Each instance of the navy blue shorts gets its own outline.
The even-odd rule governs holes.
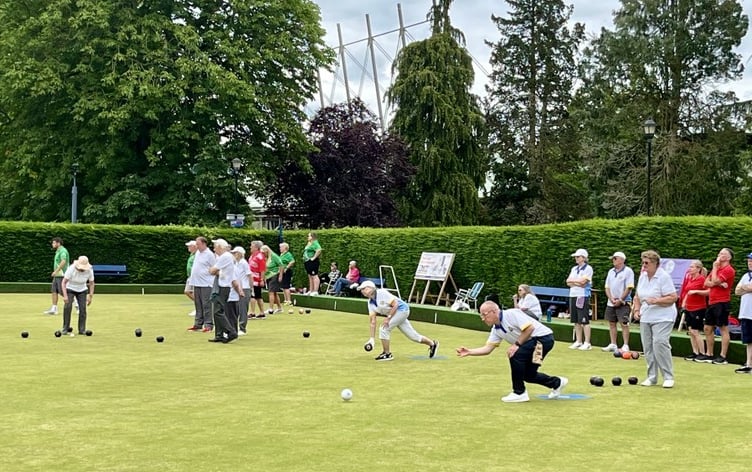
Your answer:
[[[740,320],[742,332],[741,337],[742,343],[747,344],[752,344],[752,319],[742,319]]]

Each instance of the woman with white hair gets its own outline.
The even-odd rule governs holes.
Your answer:
[[[377,289],[372,281],[368,280],[361,283],[357,288],[363,295],[369,299],[368,304],[370,328],[370,338],[364,347],[367,352],[373,349],[377,315],[386,316],[379,331],[379,335],[382,345],[382,353],[374,359],[377,361],[391,361],[393,357],[390,348],[391,331],[396,327],[412,341],[429,346],[429,359],[434,357],[439,345],[438,340],[432,340],[421,335],[413,328],[408,319],[410,311],[409,305],[385,289]]]

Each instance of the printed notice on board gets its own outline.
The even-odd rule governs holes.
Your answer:
[[[448,276],[452,266],[455,253],[443,253],[423,252],[420,259],[415,275],[415,279],[423,280],[444,281]]]

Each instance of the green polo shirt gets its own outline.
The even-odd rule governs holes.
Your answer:
[[[53,264],[53,270],[56,270],[59,265],[62,261],[66,261],[65,262],[61,270],[57,270],[54,275],[56,277],[63,277],[65,273],[69,266],[70,260],[69,254],[66,248],[62,245],[57,248],[55,254]]]

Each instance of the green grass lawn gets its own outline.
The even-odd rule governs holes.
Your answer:
[[[460,345],[475,347],[485,343],[486,333],[415,322],[418,332],[441,341],[437,360],[427,360],[427,347],[410,342],[400,333],[393,334],[393,362],[378,363],[361,348],[367,337],[367,316],[316,310],[310,315],[285,314],[250,323],[249,335],[227,346],[207,342],[209,335],[184,331],[191,325],[189,300],[179,295],[96,295],[90,310],[91,337],[55,338],[52,333],[61,326],[61,317],[41,314],[49,305],[49,295],[3,294],[0,298],[0,340],[2,403],[0,410],[0,471],[130,470],[135,471],[349,471],[372,470],[409,471],[561,471],[748,470],[752,427],[752,376],[733,374],[734,367],[692,363],[675,358],[676,388],[610,386],[612,375],[645,377],[645,362],[620,360],[596,348],[590,352],[570,351],[559,341],[541,370],[571,378],[565,393],[587,394],[590,399],[548,401],[537,397],[549,391],[533,384],[530,403],[504,404],[498,400],[510,391],[509,368],[502,349],[485,358],[456,358],[454,348]],[[601,389],[589,386],[590,375],[602,375],[609,385]],[[351,402],[340,400],[343,387],[355,392]],[[140,339],[132,334],[137,327],[145,332]],[[154,342],[157,335],[165,336],[165,343]],[[21,339],[23,329],[30,333],[29,339]]]

